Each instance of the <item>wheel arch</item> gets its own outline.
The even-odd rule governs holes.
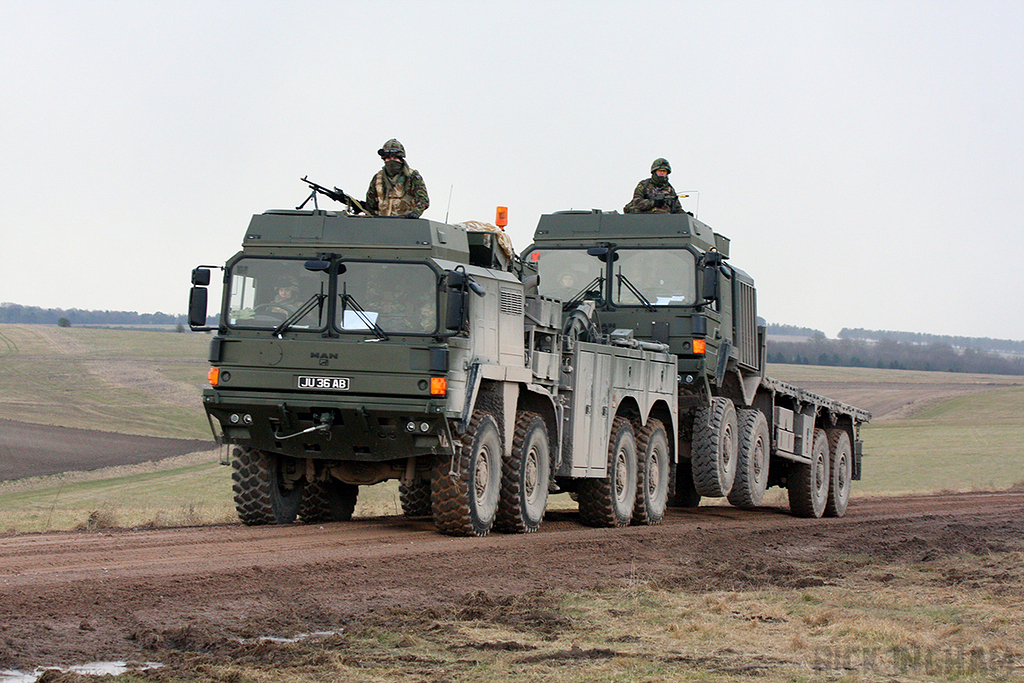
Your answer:
[[[559,418],[560,410],[556,404],[553,396],[542,389],[539,390],[531,385],[521,385],[516,408],[516,414],[527,411],[536,413],[542,417],[548,429],[552,477],[557,471],[562,459],[562,422]]]
[[[618,403],[615,407],[613,413],[613,417],[623,417],[630,420],[634,420],[638,419],[643,420],[643,412],[640,407],[638,402],[634,396],[630,395],[625,395]]]
[[[678,421],[666,401],[660,399],[652,405],[649,413],[642,423],[646,425],[650,419],[658,419],[664,425],[669,444],[670,456],[670,462],[678,462]]]

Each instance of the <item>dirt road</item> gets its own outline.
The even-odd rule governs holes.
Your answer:
[[[537,535],[454,539],[436,535],[429,521],[393,517],[324,525],[250,528],[234,526],[92,533],[57,533],[0,537],[0,670],[101,660],[166,660],[181,652],[215,652],[240,646],[242,639],[340,630],[367,623],[401,623],[466,613],[497,619],[526,619],[536,628],[558,628],[559,615],[543,608],[542,596],[528,610],[508,608],[509,601],[554,591],[587,590],[622,584],[639,574],[664,586],[686,591],[739,590],[768,586],[801,587],[826,585],[843,577],[854,555],[925,563],[942,554],[1024,550],[1024,492],[958,494],[854,500],[845,519],[800,520],[779,509],[744,511],[722,506],[670,512],[663,526],[610,530],[581,527],[575,512],[553,512]]]

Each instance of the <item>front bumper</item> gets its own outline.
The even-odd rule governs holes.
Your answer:
[[[444,399],[430,399],[302,394],[284,396],[258,392],[243,392],[206,389],[202,398],[216,436],[221,442],[279,453],[293,457],[343,461],[381,462],[423,455],[452,454],[452,441]],[[217,434],[217,425],[223,433]]]

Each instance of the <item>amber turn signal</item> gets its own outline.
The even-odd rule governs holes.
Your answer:
[[[219,368],[214,367],[209,370],[208,376],[208,381],[211,386],[217,386],[219,382],[220,371]]]
[[[447,382],[446,377],[432,377],[430,380],[430,394],[436,396],[442,396],[446,394],[447,390]]]
[[[705,354],[706,350],[706,341],[703,339],[694,339],[692,343],[692,351],[694,354],[701,355]]]

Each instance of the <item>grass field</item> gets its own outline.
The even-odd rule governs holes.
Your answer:
[[[18,421],[160,437],[209,439],[209,429],[198,401],[208,368],[206,358],[209,339],[206,335],[98,329],[60,328],[54,326],[0,324],[0,417]]]
[[[874,412],[872,421],[861,429],[865,447],[863,480],[854,484],[854,495],[892,495],[925,491],[1003,489],[1024,484],[1024,377],[805,366],[774,365],[767,370],[773,376]],[[199,399],[207,371],[206,352],[209,338],[204,335],[0,324],[0,418],[155,436],[208,438],[208,430]],[[0,484],[0,531],[34,531],[103,525],[122,526],[191,524],[234,520],[229,468],[218,465],[218,451],[158,463]],[[395,482],[362,488],[356,515],[395,514],[400,510]],[[785,492],[772,488],[769,503],[785,506]],[[572,505],[558,496],[552,506]]]

